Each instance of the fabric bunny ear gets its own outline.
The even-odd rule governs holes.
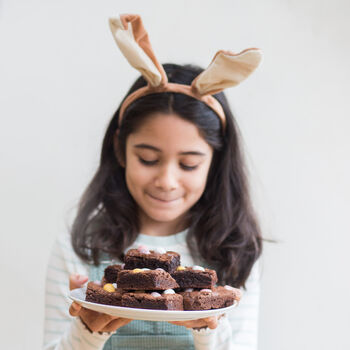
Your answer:
[[[114,38],[121,51],[131,65],[141,73],[151,87],[156,87],[167,84],[167,77],[163,68],[159,63],[154,53],[149,40],[148,34],[144,27],[141,19],[139,15],[126,14],[121,16],[118,18],[110,18],[109,21],[110,28]]]
[[[205,70],[192,81],[192,89],[201,96],[216,94],[229,87],[236,86],[248,77],[259,65],[262,59],[262,53],[259,49],[251,48],[243,51],[237,54],[227,51],[222,50],[217,52],[207,69]]]

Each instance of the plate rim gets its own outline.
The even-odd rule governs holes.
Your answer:
[[[129,312],[137,315],[139,313],[142,319],[146,320],[147,315],[151,316],[160,315],[163,317],[168,318],[170,322],[172,317],[186,317],[182,320],[198,319],[201,318],[210,317],[210,314],[214,314],[225,313],[236,307],[240,303],[235,299],[233,304],[229,306],[224,308],[204,310],[168,310],[146,309],[135,308],[116,306],[96,303],[90,302],[74,296],[72,293],[83,293],[86,291],[86,287],[82,287],[69,291],[68,297],[72,300],[78,303],[90,305],[104,308],[105,306],[109,310],[122,311],[124,314]],[[203,315],[204,312],[207,315]]]

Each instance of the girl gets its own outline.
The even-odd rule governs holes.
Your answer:
[[[99,168],[82,197],[70,234],[58,238],[51,254],[46,283],[45,349],[129,349],[257,349],[258,292],[259,288],[257,260],[261,253],[262,239],[250,202],[237,127],[223,92],[212,95],[221,106],[217,108],[198,96],[163,88],[177,84],[189,87],[204,70],[191,65],[166,64],[158,67],[167,80],[161,89],[138,94],[151,86],[146,74],[136,80],[111,120],[104,137]],[[89,310],[67,300],[68,280],[70,289],[79,288],[89,280],[100,280],[105,267],[113,263],[122,263],[124,251],[145,244],[150,250],[158,246],[181,253],[181,264],[187,266],[200,265],[217,270],[220,286],[225,284],[246,288],[240,305],[227,315],[183,322],[157,322],[132,320],[114,317]],[[129,20],[135,29],[137,23]]]

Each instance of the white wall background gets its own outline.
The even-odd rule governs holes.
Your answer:
[[[50,248],[56,235],[67,227],[74,215],[74,207],[97,166],[102,138],[109,119],[129,86],[138,74],[127,63],[115,45],[107,24],[107,17],[121,13],[141,13],[160,62],[196,63],[206,67],[217,49],[230,49],[236,52],[248,47],[261,47],[265,52],[264,63],[255,74],[240,86],[227,92],[244,137],[251,174],[255,203],[266,237],[277,239],[279,244],[265,244],[261,305],[259,350],[331,349],[341,350],[350,349],[350,344],[349,215],[350,208],[349,123],[350,2],[343,0],[324,1],[316,0],[174,1],[0,0],[0,137],[1,171],[0,176],[1,288],[0,349],[40,349],[43,325],[43,303],[45,270]]]

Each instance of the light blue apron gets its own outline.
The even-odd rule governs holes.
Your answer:
[[[193,338],[190,330],[184,327],[173,325],[167,322],[134,320],[128,324],[118,329],[115,334],[112,335],[106,343],[103,350],[138,350],[142,349],[163,350],[194,350]],[[101,280],[104,273],[104,269],[112,262],[104,262],[99,265],[100,266],[90,265],[89,280]]]

